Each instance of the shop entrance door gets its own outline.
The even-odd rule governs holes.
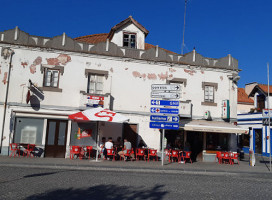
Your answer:
[[[192,152],[191,157],[193,161],[196,161],[198,156],[202,156],[201,154],[203,150],[203,133],[201,132],[194,132],[188,131],[187,134],[187,141],[190,145],[191,149]]]
[[[255,152],[255,153],[260,154],[262,154],[262,129],[254,129],[255,141],[255,146],[254,144]]]
[[[60,158],[64,158],[65,156],[66,147],[67,129],[67,121],[61,120],[48,120],[47,123],[47,133],[46,138],[45,153],[45,157],[51,157]]]
[[[137,145],[138,136],[137,129],[137,124],[130,124],[124,123],[123,136],[123,138],[128,140],[132,144],[132,148],[136,149]]]

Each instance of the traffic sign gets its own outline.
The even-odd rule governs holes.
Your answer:
[[[159,122],[150,122],[150,126],[148,127],[152,128],[163,129],[167,129],[178,130],[179,128],[179,123],[175,123]]]
[[[271,118],[272,116],[272,109],[267,110],[269,109],[263,109],[262,117],[263,116],[265,118],[269,118],[269,114]]]
[[[179,120],[179,116],[174,116],[158,115],[151,115],[150,118],[151,121],[155,121],[170,122],[177,122],[178,124]]]
[[[150,112],[152,113],[156,113],[171,114],[179,114],[179,109],[162,108],[156,107],[151,107]]]
[[[165,92],[151,92],[151,98],[158,98],[173,99],[178,99],[180,98],[180,94],[179,93]]]
[[[151,86],[151,90],[154,91],[167,91],[165,90],[172,91],[179,91],[180,89],[180,85],[176,84],[152,84]]]
[[[151,105],[155,105],[166,106],[179,106],[179,101],[175,101],[163,100],[151,100]]]
[[[265,126],[269,126],[269,118],[263,118],[262,121],[262,125]],[[272,126],[272,119],[270,119],[270,126]]]

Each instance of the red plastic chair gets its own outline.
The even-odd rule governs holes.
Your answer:
[[[18,144],[14,143],[12,143],[10,145],[10,149],[11,152],[10,155],[11,158],[12,154],[14,154],[14,158],[18,152],[18,157],[19,156],[20,156],[19,152],[20,153],[18,148]]]
[[[175,159],[178,163],[180,161],[179,150],[172,150],[171,153],[170,158],[171,156],[170,162],[174,162]]]
[[[238,160],[239,154],[237,153],[230,153],[230,159],[232,166],[234,163],[234,159],[235,161],[236,159],[239,166],[239,161]]]
[[[133,149],[127,149],[126,153],[127,151],[127,153],[124,154],[124,157],[127,158],[131,158],[131,154],[134,153]],[[123,159],[122,156],[121,159]],[[123,160],[126,161],[126,159]],[[124,150],[123,149],[123,151],[124,151]],[[132,159],[131,160],[132,162]]]
[[[221,152],[222,158],[222,162],[225,163],[227,161],[230,165],[231,163],[230,156],[229,152],[223,152],[222,154]]]
[[[93,149],[93,147],[91,146],[86,146],[86,149],[89,156],[89,160]]]
[[[115,160],[116,154],[115,149],[106,149],[107,151],[107,157],[114,157],[112,158],[114,162]]]
[[[34,157],[33,151],[34,153],[35,149],[35,144],[28,144],[27,147],[28,148],[24,150],[24,157],[26,155],[28,157],[32,157],[30,156]]]
[[[74,155],[78,155],[76,156],[79,157],[81,152],[81,147],[77,146],[71,146],[70,149],[70,160],[74,158]]]
[[[137,149],[136,150],[136,160],[139,160],[139,158],[143,158],[145,161],[145,150],[140,148],[139,148]]]
[[[191,155],[191,151],[184,151],[185,155],[183,156],[184,160],[184,162],[185,164],[187,159],[190,160],[190,161],[192,165]]]
[[[172,149],[164,149],[165,156],[164,159],[165,161],[167,156],[170,163],[171,150]]]
[[[150,157],[155,157],[158,162],[157,150],[152,149],[148,149],[148,158],[147,159],[149,163]],[[154,159],[153,160],[154,162]]]
[[[217,158],[219,164],[223,163],[222,162],[222,156],[221,152],[216,152],[215,162]]]

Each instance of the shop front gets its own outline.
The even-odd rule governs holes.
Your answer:
[[[179,125],[183,128],[177,131],[167,131],[166,134],[167,144],[168,148],[175,148],[183,150],[185,149],[188,151],[189,149],[192,153],[191,156],[192,160],[196,161],[215,162],[216,151],[228,151],[237,152],[238,149],[237,144],[237,134],[248,134],[248,129],[244,129],[226,122],[220,121],[193,120],[191,121],[183,122]]]

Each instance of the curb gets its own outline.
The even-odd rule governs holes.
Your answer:
[[[143,168],[139,169],[139,168],[109,167],[104,167],[78,166],[56,165],[51,165],[29,164],[13,164],[1,163],[0,166],[3,167],[30,168],[47,169],[61,170],[61,169],[65,170],[92,171],[98,171],[119,172],[124,172],[145,173],[151,173],[172,174],[181,174],[200,175],[204,175],[223,176],[221,175],[227,176],[225,175],[232,176],[237,176],[243,174],[272,174],[269,172],[232,172],[222,171],[200,170],[196,170],[174,169],[149,169]]]

